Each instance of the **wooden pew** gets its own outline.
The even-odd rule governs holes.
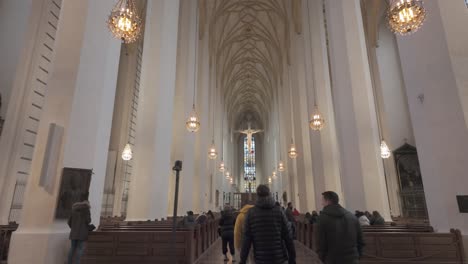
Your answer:
[[[360,263],[365,264],[384,264],[388,263],[397,264],[417,263],[422,264],[440,263],[449,264],[463,264],[465,259],[463,246],[460,231],[451,229],[450,233],[410,233],[406,232],[394,233],[365,233],[364,237],[366,245],[363,258],[361,258]]]
[[[441,263],[448,264],[463,264],[466,259],[464,252],[462,236],[459,230],[451,230],[450,233],[434,233],[432,227],[424,226],[415,227],[410,225],[405,225],[401,226],[381,226],[379,233],[377,227],[363,228],[363,234],[366,245],[364,248],[364,255],[360,262],[362,264],[431,264]],[[298,223],[298,229],[303,231],[302,239],[298,242],[302,242],[305,246],[315,251],[317,250],[316,225]]]
[[[213,236],[218,228],[218,221],[209,221],[202,225],[197,225],[192,228],[178,228],[176,233],[177,241],[175,249],[178,256],[176,262],[173,262],[172,229],[172,224],[167,221],[137,221],[113,223],[107,222],[103,225],[99,226],[98,231],[91,233],[83,259],[83,263],[90,263],[103,264],[114,263],[118,264],[137,263],[162,263],[191,264],[197,259],[216,241],[217,237]]]

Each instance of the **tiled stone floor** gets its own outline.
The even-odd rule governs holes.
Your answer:
[[[222,263],[232,264],[232,259],[230,256],[230,261],[225,262],[222,254],[221,245],[221,240],[218,240],[200,260],[195,264],[224,264]],[[297,259],[296,257],[297,264],[321,264],[321,263],[315,253],[296,242],[296,249]],[[236,262],[233,263],[239,263],[239,256],[236,251]],[[252,264],[254,263],[248,262],[248,264]]]

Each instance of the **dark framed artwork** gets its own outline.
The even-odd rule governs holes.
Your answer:
[[[457,201],[460,213],[468,213],[468,195],[457,195]]]
[[[420,170],[420,166],[416,148],[406,143],[404,145],[394,151],[395,162],[399,183],[399,191],[402,209],[404,217],[413,218],[419,218],[428,219],[423,182]]]
[[[58,219],[67,219],[70,217],[73,204],[81,201],[88,196],[91,179],[92,171],[91,169],[69,168],[64,168],[62,174],[60,188],[57,205],[55,217]]]

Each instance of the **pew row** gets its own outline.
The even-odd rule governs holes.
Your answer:
[[[360,264],[410,264],[414,263],[423,264],[463,264],[466,259],[464,252],[462,236],[459,230],[452,230],[448,233],[434,233],[432,227],[430,227],[403,225],[405,226],[380,226],[380,232],[378,227],[363,228],[364,241],[366,245],[364,249],[364,255],[361,259]],[[313,251],[317,251],[316,225],[297,223],[297,240]]]
[[[176,232],[176,243],[173,247],[173,241],[172,226],[154,222],[150,223],[146,222],[128,224],[126,223],[120,223],[113,225],[100,226],[98,231],[91,232],[84,255],[82,259],[82,263],[95,264],[123,264],[138,263],[145,264],[150,263],[193,264],[217,239],[217,235],[218,221],[208,221],[207,223],[189,228],[179,228]]]

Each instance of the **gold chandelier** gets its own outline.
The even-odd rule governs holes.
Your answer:
[[[121,39],[125,43],[133,43],[138,39],[140,34],[142,30],[142,21],[138,14],[136,6],[134,0],[119,0],[112,10],[107,21],[107,24],[109,29],[115,38]]]
[[[426,11],[423,5],[423,0],[393,0],[391,3],[387,12],[387,16],[388,24],[390,28],[394,33],[402,35],[408,35],[417,31],[422,25],[426,17]]]
[[[131,147],[131,145],[127,143],[124,148],[122,152],[122,155],[121,156],[124,161],[128,161],[132,159],[133,153]]]
[[[381,156],[383,159],[387,159],[391,156],[391,152],[385,141],[382,139],[380,147],[381,152]]]
[[[187,120],[186,123],[186,129],[190,132],[196,132],[198,131],[200,127],[200,122],[197,113],[195,109],[195,105],[193,105],[193,108],[191,114]]]
[[[220,172],[224,172],[225,170],[225,165],[224,161],[221,161],[220,165],[219,166],[219,170]]]
[[[313,66],[314,61],[313,50],[310,51],[311,56],[310,61],[311,59],[312,67],[312,73],[311,71],[312,83],[313,94],[314,104],[314,111],[311,116],[311,118],[309,121],[309,125],[311,129],[315,131],[321,131],[325,124],[325,120],[323,116],[320,112],[317,105],[317,97],[315,77],[314,68],[314,64]],[[309,32],[310,43],[312,43],[312,39],[311,26],[310,20],[309,1],[307,1],[308,20]]]
[[[209,159],[213,159],[212,160],[216,159],[218,155],[216,149],[216,147],[213,139],[211,147],[209,149],[208,155]]]
[[[325,124],[325,120],[318,109],[318,108],[316,105],[313,114],[312,112],[311,118],[309,122],[310,128],[315,131],[319,131],[323,128]]]
[[[296,147],[292,139],[291,142],[290,148],[288,152],[288,156],[292,159],[293,159],[297,158],[298,154]]]
[[[279,172],[283,172],[285,169],[285,167],[283,161],[279,161],[278,166],[278,170]]]

